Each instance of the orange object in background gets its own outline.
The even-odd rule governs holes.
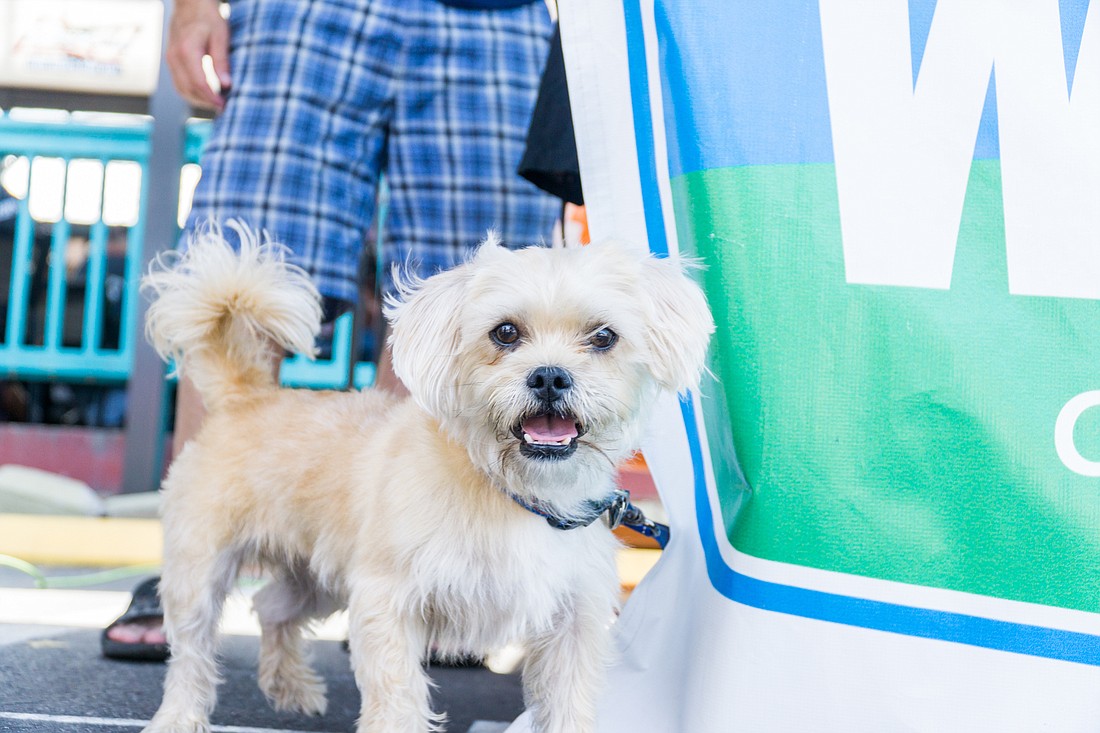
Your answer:
[[[648,515],[652,515],[652,507],[660,507],[660,500],[653,480],[643,455],[639,452],[621,466],[618,473],[618,485],[630,493],[632,502],[636,504]],[[659,549],[659,546],[655,540],[624,527],[620,527],[613,531],[617,537],[624,545],[634,548]],[[654,520],[661,518],[651,516]]]
[[[564,237],[566,246],[590,244],[590,236],[585,207],[567,203],[564,210]]]

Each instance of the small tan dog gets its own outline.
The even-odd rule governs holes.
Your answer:
[[[655,259],[613,242],[572,249],[509,251],[488,240],[466,265],[406,286],[388,308],[395,370],[413,396],[405,401],[382,392],[340,393],[279,389],[269,370],[271,344],[309,354],[320,319],[319,296],[303,271],[284,262],[284,250],[241,229],[242,248],[235,253],[214,229],[195,238],[173,268],[155,267],[144,284],[156,297],[148,313],[147,334],[162,357],[173,357],[202,393],[208,413],[201,431],[176,459],[164,484],[165,557],[160,590],[172,652],[163,701],[147,732],[206,732],[217,694],[216,634],[222,603],[242,563],[261,562],[275,577],[254,599],[263,630],[258,684],[276,708],[319,714],[326,710],[325,685],[306,662],[302,627],[347,605],[352,666],[362,699],[359,733],[415,733],[438,729],[443,719],[429,708],[429,680],[422,666],[430,645],[453,655],[519,642],[530,650],[523,673],[526,699],[539,733],[591,733],[610,645],[608,628],[616,602],[615,539],[598,514],[614,486],[616,465],[637,447],[647,411],[659,390],[683,390],[698,382],[713,323],[700,289],[672,261]],[[582,525],[568,532],[553,528],[551,520]]]

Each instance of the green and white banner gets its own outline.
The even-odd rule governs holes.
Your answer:
[[[703,733],[731,731],[1098,731],[1100,719],[1100,2],[1084,0],[615,0],[560,0],[560,18],[592,236],[635,237],[660,254],[682,252],[705,262],[703,281],[719,327],[712,349],[714,380],[688,399],[665,403],[646,453],[672,521],[674,541],[628,605],[616,630],[621,651],[606,697],[601,730]]]

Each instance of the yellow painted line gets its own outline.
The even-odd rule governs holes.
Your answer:
[[[0,554],[9,555],[33,564],[46,565],[67,565],[81,567],[113,567],[162,563],[162,531],[160,521],[155,519],[103,518],[9,514],[0,514]],[[617,564],[622,585],[625,590],[633,589],[660,558],[660,550],[624,548],[618,551]]]
[[[67,565],[83,567],[111,567],[161,563],[162,532],[159,519],[109,518],[0,514],[0,554],[9,555],[33,564],[48,565]]]

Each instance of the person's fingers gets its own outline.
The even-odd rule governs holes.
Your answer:
[[[205,106],[207,102],[202,99],[202,92],[198,78],[202,71],[201,66],[201,53],[194,43],[188,39],[177,39],[170,45],[166,55],[166,59],[171,72],[174,85],[182,97],[191,103]]]
[[[228,24],[218,11],[216,3],[208,7],[204,5],[179,5],[170,25],[166,59],[176,89],[191,105],[219,110],[224,106],[222,95],[212,89],[207,79],[203,64],[204,55],[210,54],[214,60],[218,74],[228,81]]]
[[[184,41],[175,47],[169,59],[169,65],[176,88],[185,99],[195,106],[220,110],[224,104],[219,94],[212,90],[207,80],[202,61],[205,49],[193,42]]]
[[[230,90],[231,80],[229,58],[229,37],[227,25],[218,25],[212,30],[208,51],[213,63],[213,68],[221,87],[221,96]]]

